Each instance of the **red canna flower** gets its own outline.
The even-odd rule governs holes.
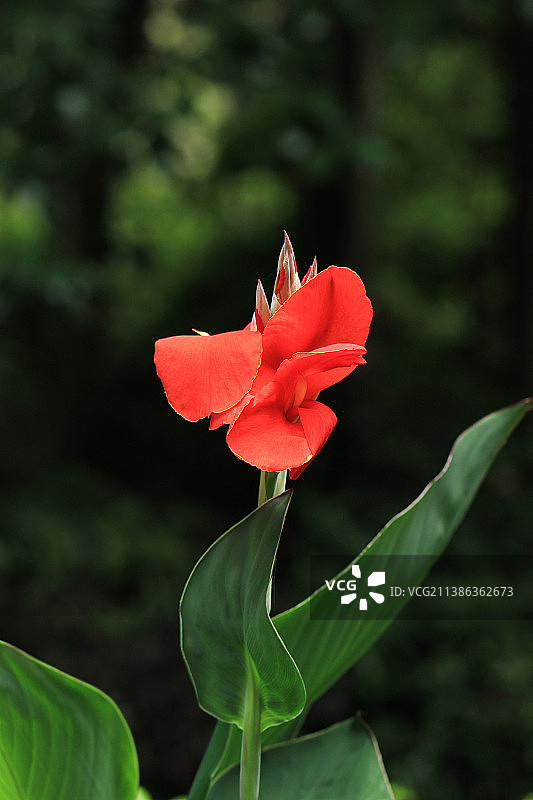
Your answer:
[[[158,340],[155,345],[155,365],[170,404],[178,414],[191,422],[210,415],[211,430],[228,423],[227,442],[233,454],[264,471],[289,471],[290,478],[295,479],[320,450],[336,425],[336,416],[330,408],[317,400],[319,393],[349,375],[358,364],[364,363],[365,345],[372,316],[372,307],[359,276],[351,269],[332,266],[317,274],[316,259],[303,280],[299,279],[292,247],[286,234],[280,257],[273,298],[270,308],[260,281],[256,295],[256,306],[251,323],[243,330],[209,336],[205,334],[176,336]]]

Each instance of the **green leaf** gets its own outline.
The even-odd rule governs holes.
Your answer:
[[[100,691],[37,660],[8,644],[0,642],[0,797],[4,800],[110,800],[135,800],[138,786],[138,768],[136,752],[128,726],[115,704]]]
[[[275,746],[263,752],[259,800],[394,800],[374,737],[360,720],[347,720],[321,732],[300,738],[288,744]],[[206,800],[234,800],[238,795],[238,769],[234,767],[220,777],[211,788]]]
[[[237,761],[240,757],[242,738],[242,733],[236,726],[219,721],[216,725],[188,795],[188,800],[203,800],[206,796],[212,782],[224,769]]]
[[[358,563],[364,563],[365,556],[411,554],[427,556],[426,567],[410,583],[420,584],[438,556],[444,550],[467,511],[496,455],[516,426],[533,405],[533,400],[526,400],[484,417],[460,435],[453,447],[443,469],[414,502],[388,523],[357,559]],[[306,709],[364,654],[390,624],[392,615],[388,605],[387,619],[356,621],[334,620],[338,604],[323,587],[300,604],[274,618],[273,622],[299,667],[307,689]],[[189,800],[203,800],[207,786],[225,769],[238,761],[240,750],[239,731],[219,722],[190,793]],[[296,735],[303,716],[269,730],[263,736],[264,745],[286,740]],[[334,617],[327,621],[310,618],[311,597],[315,609]],[[405,601],[401,599],[395,608],[398,614]]]
[[[262,730],[299,715],[305,703],[305,689],[297,667],[274,627],[268,613],[270,586],[274,560],[290,496],[288,492],[267,502],[228,531],[213,544],[196,565],[186,585],[180,604],[182,650],[201,708],[219,719],[233,723],[242,728],[245,696],[252,682],[254,691],[259,697]]]
[[[533,401],[525,401],[485,417],[461,434],[454,444],[444,468],[412,504],[390,521],[373,540],[356,560],[363,566],[367,556],[380,556],[380,569],[388,570],[388,556],[417,555],[417,559],[393,559],[396,569],[399,563],[406,570],[414,570],[409,576],[408,584],[419,585],[448,544],[470,505],[493,460],[511,432],[531,406]],[[299,667],[307,689],[307,706],[320,696],[361,657],[385,630],[409,598],[396,598],[395,607],[388,603],[385,619],[335,620],[342,610],[337,598],[323,586],[303,603],[275,618],[275,626]],[[351,577],[351,564],[339,577]],[[311,602],[315,614],[323,619],[310,619]],[[406,581],[405,577],[397,583]]]

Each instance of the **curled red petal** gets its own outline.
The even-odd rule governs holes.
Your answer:
[[[307,442],[301,422],[289,422],[286,417],[283,402],[284,391],[281,385],[272,383],[270,392],[265,392],[262,401],[250,403],[242,412],[228,432],[227,443],[234,454],[246,462],[265,471],[282,471],[288,468],[299,466],[312,458],[312,453]]]
[[[245,407],[254,397],[248,392],[238,403],[229,409],[220,413],[212,413],[210,420],[209,429],[214,430],[226,424],[232,425]]]
[[[203,417],[228,410],[238,403],[249,390],[258,371],[261,359],[261,334],[245,330],[208,336],[187,335],[170,337],[155,342],[155,365],[169,402],[176,412],[189,421],[197,421]]]
[[[261,363],[250,390],[239,402],[229,409],[221,413],[212,413],[210,421],[210,430],[216,429],[226,424],[232,425],[246,405],[266,386],[271,382],[275,374],[271,368],[265,366]]]
[[[337,421],[336,415],[329,407],[317,401],[306,401],[299,409],[300,420],[305,437],[312,455],[312,459],[310,459],[298,467],[289,470],[289,476],[293,481],[297,478],[320,451],[330,435]]]
[[[340,343],[332,346],[320,348],[308,353],[295,353],[291,358],[284,361],[275,374],[275,379],[284,385],[289,392],[298,379],[298,375],[305,376],[308,386],[306,394],[309,399],[319,392],[341,380],[352,372],[358,364],[365,363],[363,356],[366,350],[363,346]],[[266,371],[266,366],[262,368]]]
[[[275,369],[283,362],[297,352],[308,352],[342,342],[364,346],[372,317],[372,307],[360,277],[350,269],[331,266],[310,280],[287,299],[283,305],[269,320],[263,333],[263,361]]]
[[[244,409],[227,434],[227,443],[233,453],[243,460],[265,471],[281,471],[289,468],[291,478],[295,479],[322,448],[335,426],[337,419],[333,411],[327,406],[314,400],[307,400],[298,408],[299,416],[293,423],[287,419],[283,403],[284,391],[282,385],[272,382],[269,392],[264,392],[264,400],[251,403]]]

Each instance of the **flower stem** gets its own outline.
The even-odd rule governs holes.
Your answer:
[[[257,800],[259,793],[261,754],[261,732],[260,728],[261,712],[260,698],[252,664],[249,667],[244,702],[243,727],[240,772],[240,800]]]
[[[269,472],[261,471],[260,477],[258,503],[258,507],[268,500],[282,493],[285,489],[287,470],[280,472]]]
[[[258,800],[260,780],[261,754],[261,701],[254,666],[248,661],[247,680],[244,701],[243,726],[240,769],[240,800]],[[287,472],[269,472],[261,471],[259,487],[258,506],[284,492]],[[270,611],[272,585],[270,581],[267,592],[267,606]]]

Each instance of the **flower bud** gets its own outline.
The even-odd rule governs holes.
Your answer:
[[[300,288],[300,280],[298,274],[293,248],[289,238],[286,232],[284,232],[284,243],[282,247],[278,261],[278,266],[271,306],[271,313],[273,314],[285,303],[289,296]]]
[[[313,261],[309,269],[304,277],[301,282],[302,286],[309,282],[312,278],[316,277],[317,273],[317,260],[315,256]]]
[[[260,280],[259,279],[256,291],[256,304],[252,320],[251,327],[251,331],[258,331],[262,333],[271,315],[266,295]]]

